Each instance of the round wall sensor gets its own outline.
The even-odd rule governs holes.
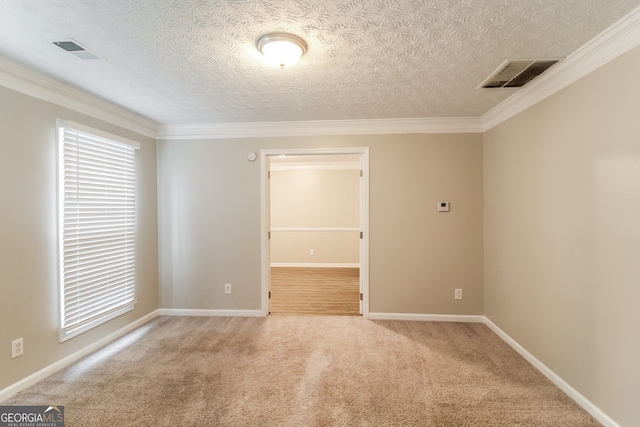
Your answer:
[[[256,160],[257,157],[255,153],[251,152],[249,154],[248,152],[247,159],[252,162]]]

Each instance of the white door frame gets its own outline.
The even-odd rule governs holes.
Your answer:
[[[360,287],[362,295],[362,314],[363,318],[369,318],[369,147],[354,147],[352,148],[317,148],[295,149],[264,149],[260,150],[261,174],[261,312],[263,316],[267,316],[269,312],[270,253],[270,248],[268,235],[270,226],[269,211],[269,185],[268,176],[270,156],[291,155],[334,155],[354,154],[360,156],[362,167],[362,190],[360,199],[361,229],[363,236],[360,243],[361,252],[360,265]]]

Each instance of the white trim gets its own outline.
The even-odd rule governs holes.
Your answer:
[[[301,267],[306,268],[360,268],[360,263],[271,263],[271,267],[297,268]]]
[[[363,233],[360,245],[360,293],[363,295],[360,303],[360,314],[365,318],[369,318],[370,302],[370,281],[369,277],[370,257],[370,210],[369,186],[370,184],[370,169],[369,150],[368,148],[362,153],[361,160],[361,165],[362,171],[360,191],[361,205],[361,228]]]
[[[449,322],[484,323],[485,317],[481,315],[457,315],[435,314],[402,313],[393,313],[371,312],[368,317],[373,320],[390,320],[413,321]]]
[[[570,55],[543,74],[482,116],[483,127],[482,131],[485,132],[564,88],[635,47],[640,45],[640,6],[631,12]]]
[[[269,297],[268,299],[270,276],[270,248],[268,236],[269,226],[269,188],[267,175],[271,156],[288,155],[318,155],[322,154],[329,155],[354,154],[359,155],[362,161],[362,184],[363,190],[360,198],[361,224],[363,236],[360,240],[361,253],[360,260],[360,275],[361,291],[363,295],[362,306],[362,314],[364,318],[368,318],[369,312],[369,277],[368,273],[369,265],[369,147],[338,147],[333,148],[283,149],[264,149],[260,150],[261,170],[261,304],[261,312],[266,316],[269,311]]]
[[[485,324],[524,358],[579,405],[606,427],[622,427],[585,397],[529,352],[515,340],[506,333],[484,315],[484,324]]]
[[[481,133],[483,129],[483,123],[480,117],[445,117],[439,118],[370,119],[350,120],[330,120],[287,122],[267,122],[192,124],[160,125],[158,129],[158,139],[163,140],[214,139],[237,138],[254,138],[300,136],[335,135],[373,135],[377,134],[444,133]]]
[[[444,315],[391,313],[371,312],[368,317],[373,320],[427,321],[462,322],[483,323],[488,327],[532,365],[559,388],[569,397],[606,427],[621,427],[620,425],[580,393],[512,338],[484,315]]]
[[[606,427],[621,427],[620,425],[570,385],[485,316],[481,315],[410,314],[406,313],[391,313],[371,312],[367,317],[372,320],[426,321],[484,323],[488,327],[517,352],[584,409]],[[264,310],[210,310],[188,309],[160,309],[150,313],[105,337],[91,344],[0,391],[0,403],[10,398],[19,392],[31,386],[105,346],[159,316],[212,316],[235,317],[260,317],[265,316]]]
[[[359,162],[313,162],[272,162],[270,169],[272,171],[292,171],[325,170],[359,170],[360,168]]]
[[[78,131],[91,134],[95,136],[109,140],[109,142],[117,142],[126,145],[134,147],[136,149],[140,149],[141,145],[140,142],[129,139],[88,126],[83,124],[68,120],[61,119],[57,119],[57,128],[69,128]]]
[[[265,153],[261,151],[260,156],[260,209],[261,233],[260,237],[261,257],[261,311],[263,316],[269,315],[270,301],[269,302],[271,277],[270,270],[270,259],[271,255],[269,239],[270,219],[270,186],[269,182],[270,172],[270,158]]]
[[[535,80],[480,117],[465,117],[338,120],[286,122],[226,123],[160,125],[150,120],[90,94],[62,83],[0,57],[0,85],[36,98],[93,117],[151,138],[170,140],[240,138],[330,135],[361,135],[427,133],[483,133],[548,97],[640,44],[640,7],[638,7]]]
[[[307,148],[275,149],[262,149],[261,152],[265,157],[278,156],[300,156],[323,155],[361,155],[365,152],[368,152],[369,147],[335,147],[333,148]]]
[[[271,228],[270,231],[273,232],[360,232],[360,228],[349,227],[345,227],[341,228],[337,227],[328,227],[324,228],[314,227],[316,228],[308,227],[297,227],[299,228],[291,227],[281,227],[277,228]]]
[[[30,96],[98,119],[148,137],[157,138],[157,123],[104,100],[40,74],[0,57],[0,85]]]
[[[19,392],[29,387],[72,364],[84,357],[94,352],[154,319],[159,315],[159,309],[148,314],[124,327],[89,345],[69,355],[25,378],[0,391],[0,402],[10,398]]]
[[[192,316],[215,317],[260,317],[264,316],[261,310],[243,310],[209,309],[159,309],[159,314],[162,316]]]

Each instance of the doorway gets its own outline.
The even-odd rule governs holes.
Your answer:
[[[262,200],[262,311],[264,315],[281,312],[324,314],[361,314],[368,318],[368,255],[368,148],[341,148],[337,149],[290,149],[261,151]]]

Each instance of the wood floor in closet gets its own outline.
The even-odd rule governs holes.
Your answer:
[[[359,268],[320,268],[298,267],[271,267],[271,289],[270,312],[274,314],[310,314],[345,315],[359,315]]]

